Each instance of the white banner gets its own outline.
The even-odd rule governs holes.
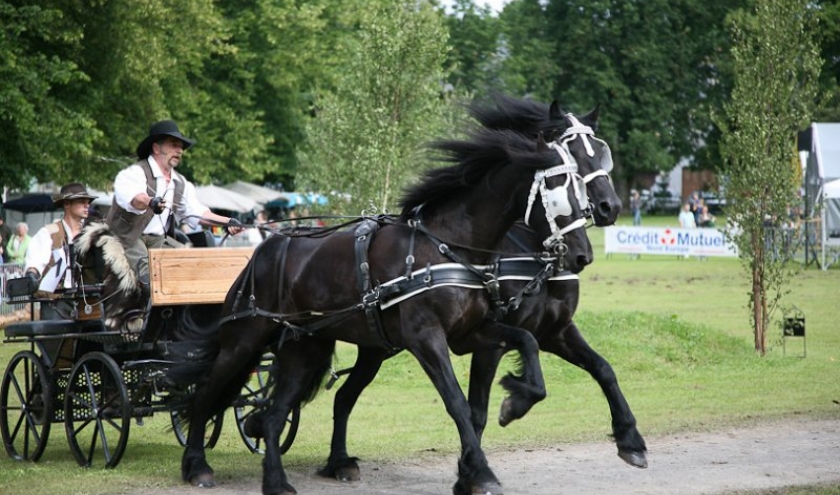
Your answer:
[[[615,253],[671,255],[711,256],[737,257],[737,250],[735,246],[727,241],[722,232],[715,228],[676,228],[654,227],[626,227],[613,226],[605,228],[605,250],[607,254]]]

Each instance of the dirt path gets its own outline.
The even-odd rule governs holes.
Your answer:
[[[507,495],[610,494],[682,495],[701,494],[719,494],[743,490],[757,490],[818,483],[832,483],[840,486],[840,419],[835,420],[790,422],[752,428],[736,428],[710,433],[690,433],[647,439],[649,468],[643,470],[628,466],[616,456],[615,446],[609,443],[560,445],[551,449],[488,453],[489,460],[503,484]],[[353,484],[344,484],[321,478],[312,473],[290,472],[290,480],[300,495],[449,495],[455,478],[455,457],[429,457],[429,459],[411,464],[361,462],[363,481]],[[210,495],[261,495],[259,479],[245,484],[222,481],[212,492],[180,485],[166,489],[144,490],[131,495],[165,495],[206,493]],[[217,472],[225,469],[217,465]]]

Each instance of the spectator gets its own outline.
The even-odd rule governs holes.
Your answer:
[[[703,227],[715,227],[715,223],[716,217],[710,213],[707,205],[702,205],[701,212],[699,218],[698,226]]]
[[[686,202],[680,212],[678,217],[681,228],[695,228],[696,226],[695,218],[693,213],[691,210],[691,202]]]
[[[641,226],[641,200],[640,195],[638,191],[633,188],[630,193],[630,198],[629,200],[630,208],[633,218],[633,226]]]
[[[5,251],[8,254],[10,263],[23,264],[25,261],[26,252],[32,238],[28,234],[28,225],[24,222],[19,222],[16,226],[16,232],[6,244]]]

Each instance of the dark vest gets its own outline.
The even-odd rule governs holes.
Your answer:
[[[151,220],[155,213],[148,207],[143,214],[137,214],[130,212],[119,206],[115,197],[105,220],[114,234],[120,238],[125,246],[129,246],[135,243]],[[185,187],[184,178],[173,170],[171,179],[175,182],[175,186],[172,209],[167,232],[170,236],[174,236],[174,211],[181,203]],[[135,164],[141,167],[146,177],[147,191],[156,192],[156,181],[147,158]]]

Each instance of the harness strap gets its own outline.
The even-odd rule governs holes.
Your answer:
[[[389,340],[382,324],[379,305],[380,293],[378,289],[373,288],[370,275],[370,266],[368,260],[368,250],[374,235],[379,228],[379,223],[373,219],[367,218],[357,227],[354,233],[356,239],[355,246],[355,254],[359,289],[362,296],[362,304],[369,327],[379,338],[385,348],[393,350],[399,349]]]

